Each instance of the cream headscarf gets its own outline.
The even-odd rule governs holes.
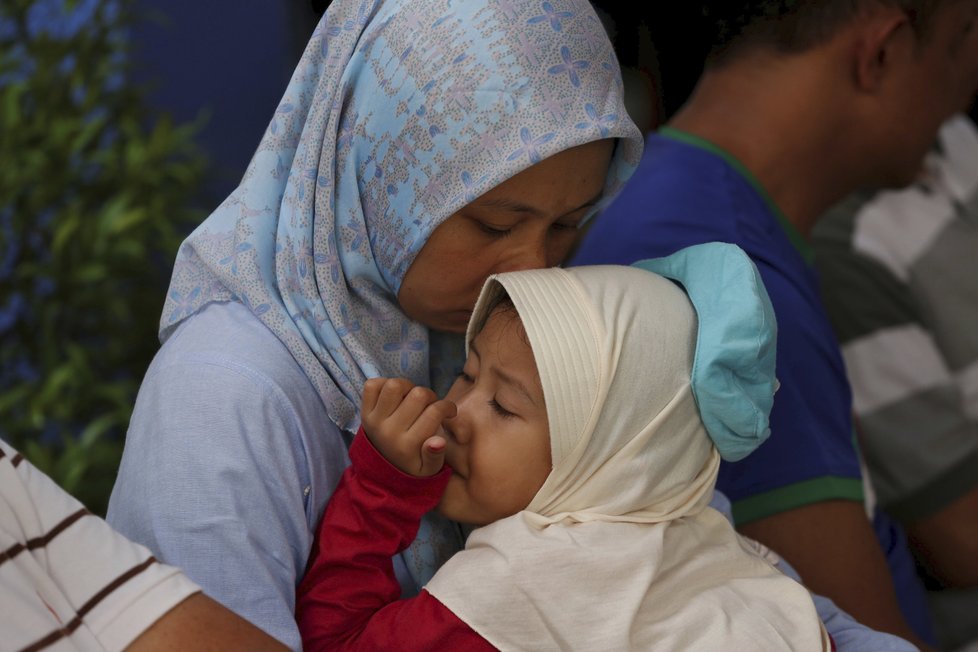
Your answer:
[[[697,315],[684,290],[671,281],[644,270],[612,266],[518,272],[498,275],[487,281],[469,327],[469,340],[478,332],[504,291],[511,297],[526,329],[542,381],[551,433],[553,471],[525,511],[472,532],[465,549],[448,561],[425,588],[472,628],[500,650],[828,650],[828,641],[807,590],[772,567],[709,503],[721,459],[700,418],[690,379],[696,351]],[[717,277],[715,292],[725,292],[723,278]]]

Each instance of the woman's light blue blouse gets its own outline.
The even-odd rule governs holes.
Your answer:
[[[302,576],[319,516],[348,462],[345,442],[308,378],[282,343],[241,303],[212,304],[182,324],[153,360],[141,387],[126,442],[126,452],[107,512],[110,524],[125,535],[148,546],[161,559],[182,568],[213,597],[294,649],[302,647],[293,616],[296,579]]]

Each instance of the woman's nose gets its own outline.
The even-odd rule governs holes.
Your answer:
[[[513,248],[499,271],[507,272],[547,268],[549,265],[547,245],[544,238],[538,238]]]

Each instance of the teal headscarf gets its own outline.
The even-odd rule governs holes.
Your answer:
[[[769,417],[778,383],[775,375],[777,331],[775,313],[756,266],[743,250],[735,244],[711,242],[685,248],[667,257],[635,262],[634,266],[674,280],[682,285],[695,309],[698,319],[695,356],[691,376],[691,386],[704,426],[723,459],[735,462],[749,455],[770,436]]]
[[[376,376],[398,376],[445,390],[464,354],[460,336],[445,343],[403,313],[395,299],[405,273],[434,229],[459,208],[529,166],[570,147],[605,138],[619,139],[605,189],[611,194],[623,183],[641,157],[642,137],[625,112],[619,68],[603,27],[587,0],[334,0],[314,33],[239,187],[184,243],[177,258],[161,321],[160,339],[164,341],[181,321],[211,303],[234,301],[244,304],[286,345],[317,390],[333,423],[350,432],[359,426],[359,402],[364,380]],[[448,356],[437,352],[451,346]]]

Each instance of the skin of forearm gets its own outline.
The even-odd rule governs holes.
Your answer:
[[[907,524],[907,530],[914,553],[934,578],[948,588],[978,588],[978,486],[932,515]]]
[[[913,633],[903,617],[896,599],[894,586],[885,558],[862,506],[859,502],[838,500],[820,502],[779,513],[737,527],[741,533],[768,546],[795,567],[807,587],[814,592],[830,598],[842,609],[868,627],[900,636],[926,651],[931,649]]]
[[[127,652],[186,652],[190,650],[240,650],[278,652],[286,652],[288,648],[249,622],[238,616],[202,593],[198,593],[189,597],[168,612],[127,647]]]

